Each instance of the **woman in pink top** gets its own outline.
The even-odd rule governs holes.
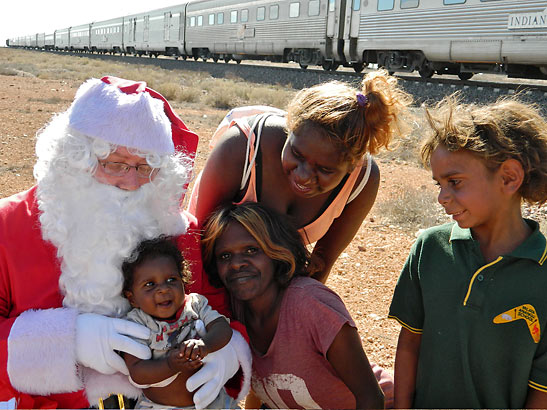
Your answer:
[[[238,308],[234,312],[238,320],[246,325],[253,357],[252,388],[255,400],[246,402],[246,408],[260,408],[262,403],[269,408],[355,409],[384,408],[383,395],[363,349],[355,324],[339,296],[323,284],[306,276],[310,263],[310,256],[295,228],[282,216],[260,204],[248,203],[241,205],[230,205],[215,212],[206,224],[202,242],[204,266],[212,283],[225,286]]]
[[[378,168],[370,155],[388,146],[394,134],[403,128],[401,118],[411,98],[398,87],[395,79],[380,71],[366,75],[359,90],[340,82],[325,83],[298,92],[289,105],[287,116],[276,114],[262,114],[231,121],[230,126],[217,142],[206,163],[199,182],[195,185],[189,210],[201,221],[205,220],[214,209],[230,203],[260,202],[289,217],[307,243],[315,243],[312,255],[317,267],[313,277],[325,283],[335,261],[353,238],[375,201],[380,177]]]

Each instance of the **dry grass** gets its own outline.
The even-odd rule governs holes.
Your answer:
[[[84,56],[68,56],[33,51],[17,50],[2,48],[0,52],[0,74],[9,75],[25,75],[49,80],[82,81],[92,77],[99,78],[105,75],[111,75],[137,81],[144,81],[152,88],[164,95],[173,104],[182,103],[211,107],[228,110],[234,107],[245,105],[265,104],[284,108],[295,92],[293,88],[278,86],[271,86],[259,84],[250,84],[242,79],[233,75],[228,79],[218,79],[211,77],[208,73],[181,70],[167,70],[147,65],[120,63],[89,58]]]
[[[423,229],[450,221],[437,201],[435,194],[430,191],[426,187],[416,188],[410,185],[397,185],[390,194],[390,197],[376,204],[377,213],[387,222],[404,228],[410,230],[414,230]]]

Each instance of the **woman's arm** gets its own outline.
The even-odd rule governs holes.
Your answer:
[[[323,265],[321,270],[313,274],[314,278],[324,283],[327,281],[331,268],[339,256],[351,241],[354,237],[373,205],[375,201],[379,186],[380,174],[377,164],[373,161],[369,179],[360,194],[351,202],[345,207],[342,213],[333,223],[327,232],[316,244],[312,253],[312,258],[319,258]],[[356,186],[359,183],[360,179],[356,182]],[[364,168],[362,174],[364,174]]]
[[[384,397],[381,389],[372,370],[367,357],[362,347],[360,338],[356,328],[352,327],[346,323],[337,334],[327,352],[327,359],[334,368],[340,378],[346,385],[356,398],[356,409],[378,409],[384,407]]]
[[[201,179],[197,188],[197,197],[195,201],[195,209],[189,209],[196,217],[200,224],[207,218],[212,211],[222,205],[226,205],[233,202],[240,190],[240,185],[244,167],[247,142],[247,138],[242,134],[237,126],[233,126],[227,130],[224,136],[217,144],[211,152],[205,164],[201,175]],[[192,197],[196,195],[196,192],[192,192]]]
[[[421,334],[413,333],[402,326],[397,345],[394,378],[394,408],[407,409],[412,408],[414,400],[416,381],[416,376],[421,340]]]

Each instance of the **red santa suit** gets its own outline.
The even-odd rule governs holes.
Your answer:
[[[75,307],[63,307],[64,296],[59,288],[59,280],[62,275],[58,248],[44,238],[40,220],[41,213],[37,199],[38,186],[0,201],[0,401],[16,400],[17,408],[86,408],[98,404],[99,398],[104,398],[113,393],[120,393],[130,397],[136,397],[141,393],[128,382],[127,376],[120,373],[106,375],[78,364],[76,356],[76,331],[79,312]],[[193,283],[186,291],[205,295],[214,309],[228,316],[228,300],[224,290],[212,287],[202,269],[199,232],[195,218],[189,214],[183,214],[187,229],[186,234],[177,237],[177,243],[190,265],[193,275]],[[171,122],[172,139],[176,151],[184,150],[188,153],[194,153],[197,146],[197,136],[189,131],[184,124],[173,112],[165,99],[142,83],[124,82],[114,78],[103,78],[106,84],[115,84],[127,94],[147,92],[154,98],[163,101],[165,113]],[[249,385],[250,361],[242,360],[240,354],[247,354],[236,347],[234,351],[246,375],[244,383]],[[88,124],[78,124],[92,130],[93,124],[92,118]],[[129,133],[121,129],[114,134],[125,136]],[[240,323],[231,326],[244,332]]]

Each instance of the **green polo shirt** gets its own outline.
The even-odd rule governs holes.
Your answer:
[[[523,408],[529,386],[547,393],[547,339],[543,334],[547,328],[547,260],[547,243],[536,222],[526,220],[534,232],[514,251],[485,265],[478,242],[473,239],[469,229],[461,229],[454,223],[428,229],[417,239],[406,262],[395,289],[389,315],[410,331],[422,335],[418,366],[414,408]]]

